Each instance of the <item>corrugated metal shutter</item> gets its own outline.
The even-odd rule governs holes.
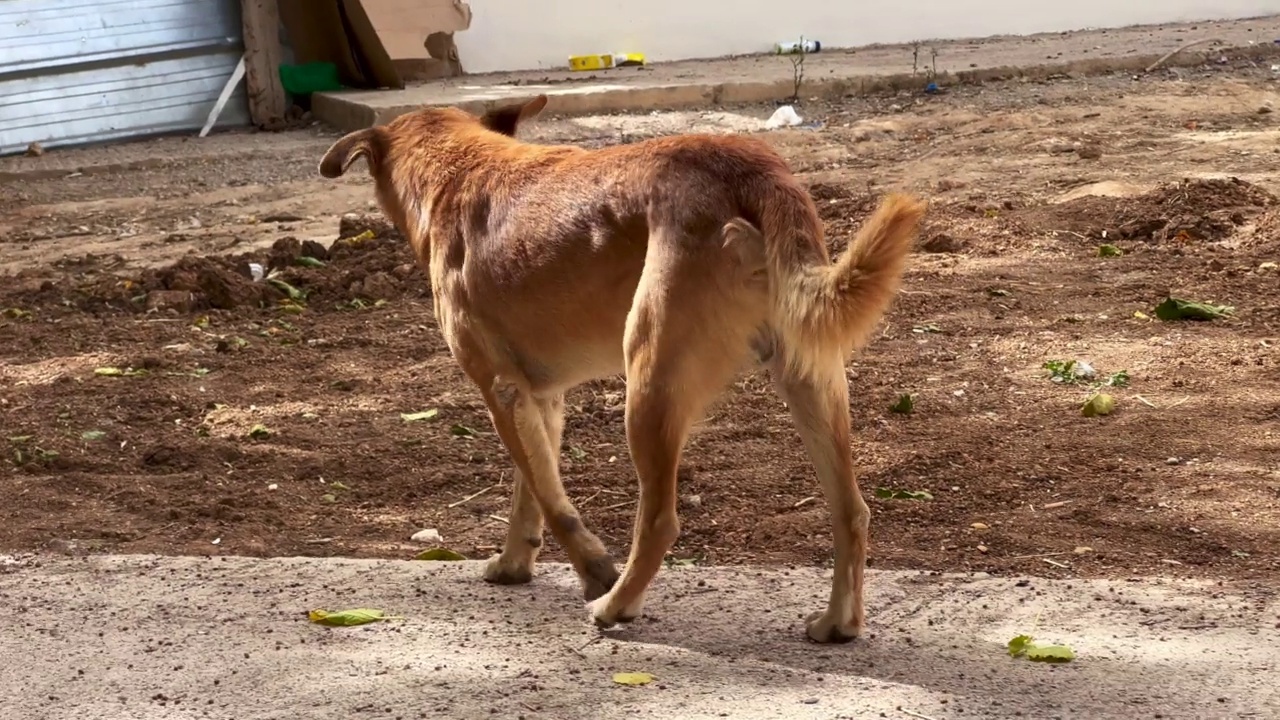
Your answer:
[[[34,141],[49,147],[200,128],[243,52],[239,0],[0,0],[0,155],[21,151]],[[243,82],[219,118],[219,126],[249,123]]]

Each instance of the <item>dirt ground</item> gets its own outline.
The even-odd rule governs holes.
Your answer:
[[[876,567],[1093,577],[1159,574],[1273,582],[1280,574],[1280,229],[1280,131],[1277,76],[1267,67],[1226,63],[1136,79],[1126,76],[1001,84],[799,107],[812,126],[766,134],[810,187],[827,222],[832,249],[840,248],[887,188],[906,188],[928,196],[934,205],[904,289],[875,342],[849,363],[857,468],[873,512],[871,561]],[[482,558],[502,541],[511,470],[480,405],[435,331],[429,289],[401,241],[379,221],[366,176],[324,182],[314,167],[335,134],[314,128],[277,135],[235,134],[50,153],[42,166],[0,159],[0,273],[0,442],[3,446],[0,551],[412,557],[412,533],[435,527],[448,547]],[[764,374],[745,375],[696,432],[684,459],[681,490],[683,531],[672,558],[696,563],[810,565],[830,562],[830,522],[797,434]],[[574,392],[562,458],[565,483],[587,522],[620,557],[629,543],[637,490],[623,435],[620,378]],[[725,132],[758,126],[771,106],[711,112],[548,120],[528,126],[528,138],[596,146],[689,129]],[[1099,381],[1124,371],[1129,385],[1107,388],[1118,404],[1108,417],[1081,416],[1091,383],[1054,383],[1044,363],[1072,359],[1092,363]],[[1156,320],[1153,308],[1169,295],[1235,307],[1231,316],[1208,322]],[[251,280],[249,262],[260,263],[307,297],[290,300],[286,287]],[[933,500],[877,498],[876,490],[930,491]],[[890,412],[902,394],[914,395],[914,413]],[[1116,245],[1124,255],[1100,258],[1099,244]],[[564,559],[551,541],[546,558]]]

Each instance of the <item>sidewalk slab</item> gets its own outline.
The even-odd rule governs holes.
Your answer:
[[[836,97],[924,87],[926,72],[936,69],[939,85],[1024,77],[1041,80],[1058,75],[1080,76],[1120,71],[1140,72],[1164,56],[1198,40],[1206,41],[1169,57],[1160,68],[1198,65],[1224,55],[1253,57],[1261,61],[1280,57],[1280,15],[1267,18],[973,39],[924,42],[918,49],[910,45],[882,45],[826,51],[805,57],[800,93],[801,98]],[[542,93],[549,95],[548,114],[579,115],[674,109],[723,104],[781,101],[796,96],[796,71],[789,57],[758,55],[708,60],[662,63],[643,68],[621,68],[587,73],[531,71],[477,75],[409,86],[402,90],[354,91],[315,94],[312,109],[318,118],[347,131],[385,123],[422,106],[457,106],[477,113],[495,105],[523,101]]]
[[[479,562],[441,563],[304,558],[0,557],[0,604],[8,610],[0,646],[11,671],[0,676],[0,716],[7,720],[263,719],[442,718],[604,719],[640,717],[830,720],[834,718],[1220,718],[1280,716],[1280,639],[1275,588],[1162,579],[1106,581],[1028,579],[870,571],[868,579],[869,638],[846,645],[822,647],[803,640],[802,617],[826,602],[829,570],[695,567],[664,569],[653,586],[646,616],[632,626],[601,634],[589,625],[571,569],[544,564],[530,586],[500,587],[481,582]],[[1009,657],[1004,644],[1023,632],[1072,646],[1078,659],[1063,666]],[[357,627],[327,628],[306,622],[307,610],[377,608],[404,618]],[[625,688],[611,681],[615,672],[647,672],[657,677],[651,685]]]

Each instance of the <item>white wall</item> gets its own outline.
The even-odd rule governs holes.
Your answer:
[[[773,42],[806,36],[831,47],[1044,32],[1167,22],[1242,18],[1280,13],[1280,0],[919,0],[914,3],[888,2],[870,3],[851,0],[539,0],[468,0],[474,14],[471,28],[455,35],[464,67],[470,72],[547,68],[563,69],[570,55],[617,51],[642,51],[651,62],[768,51]]]

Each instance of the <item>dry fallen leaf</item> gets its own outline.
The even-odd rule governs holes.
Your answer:
[[[647,685],[655,679],[652,674],[641,672],[629,672],[625,673],[615,673],[612,678],[613,682],[620,685],[635,686]]]

